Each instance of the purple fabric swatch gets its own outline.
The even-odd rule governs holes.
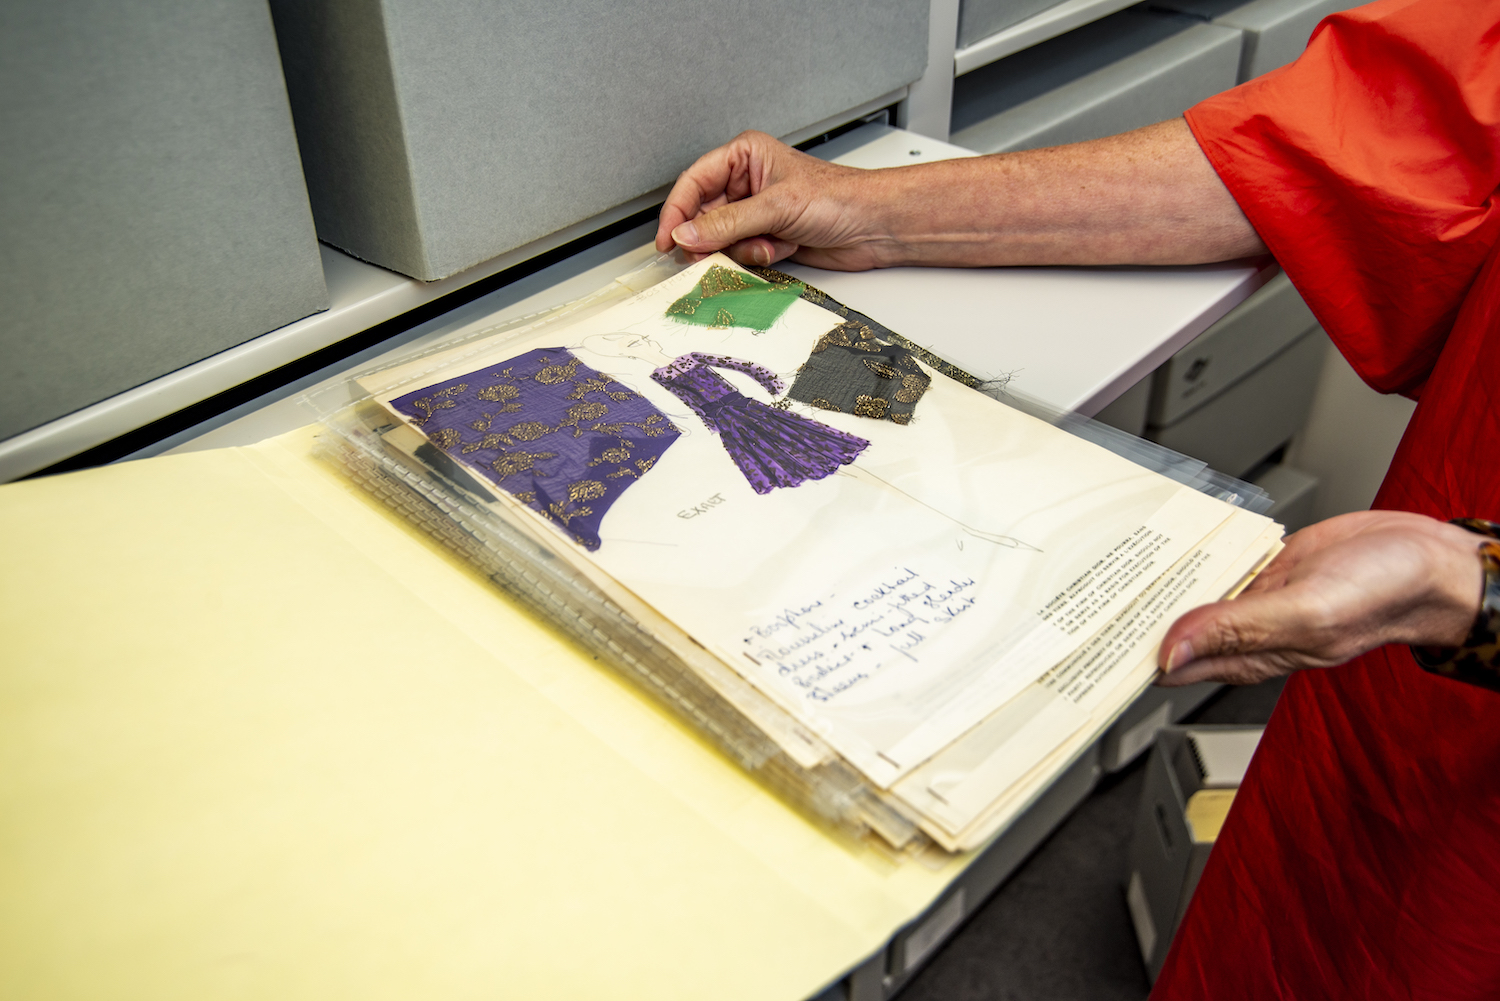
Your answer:
[[[722,443],[756,493],[765,494],[778,487],[795,487],[808,480],[822,479],[853,460],[869,445],[868,441],[800,416],[772,408],[739,392],[712,368],[722,368],[748,374],[775,396],[784,388],[779,378],[769,370],[750,362],[693,351],[652,372],[652,378],[687,403],[711,430],[719,434]]]
[[[639,393],[586,365],[565,348],[542,348],[395,399],[391,405],[408,418],[440,449],[569,532],[579,544],[592,551],[600,546],[599,526],[607,510],[629,486],[650,470],[682,432]]]

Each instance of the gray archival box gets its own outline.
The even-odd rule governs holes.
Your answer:
[[[327,307],[328,301],[271,22],[264,0],[76,0],[13,0],[0,6],[0,171],[6,182],[0,193],[0,262],[9,283],[0,346],[7,363],[0,372],[0,438],[9,437],[153,379]]]
[[[928,46],[928,0],[846,0],[814,5],[781,0],[745,5],[666,0],[627,4],[596,0],[434,5],[423,0],[272,0],[319,238],[356,256],[425,280],[439,279],[630,201],[669,182],[699,155],[749,127],[782,136],[896,91],[923,74]]]

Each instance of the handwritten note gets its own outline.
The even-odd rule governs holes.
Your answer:
[[[863,588],[785,608],[752,627],[744,638],[746,655],[757,665],[767,666],[811,703],[829,703],[897,663],[920,663],[925,646],[956,620],[973,610],[978,600],[976,582],[972,577],[929,578],[910,566],[900,566]]]

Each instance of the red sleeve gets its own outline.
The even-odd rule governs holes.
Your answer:
[[[1298,62],[1197,104],[1185,117],[1216,171],[1332,338],[1362,377],[1379,391],[1415,394],[1426,380],[1469,287],[1500,232],[1500,208],[1493,199],[1500,181],[1500,0],[1384,0],[1324,19]]]

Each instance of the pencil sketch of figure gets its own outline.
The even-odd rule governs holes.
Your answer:
[[[792,487],[836,473],[883,491],[894,491],[952,523],[969,536],[1006,548],[1033,551],[1037,548],[1016,538],[975,528],[907,493],[854,462],[869,445],[868,440],[748,398],[713,369],[738,371],[750,376],[773,396],[781,392],[785,384],[775,372],[753,362],[694,351],[671,360],[650,336],[623,332],[589,337],[580,348],[602,356],[634,358],[657,366],[651,377],[688,405],[710,430],[718,433],[726,451],[757,493],[766,494],[777,487]]]
[[[719,435],[722,444],[756,493],[765,494],[778,487],[788,488],[827,476],[853,461],[869,445],[868,441],[801,416],[773,408],[740,392],[714,369],[736,370],[752,377],[774,397],[783,391],[782,381],[770,370],[748,361],[694,351],[679,357],[653,371],[652,378],[687,403],[705,424]]]

